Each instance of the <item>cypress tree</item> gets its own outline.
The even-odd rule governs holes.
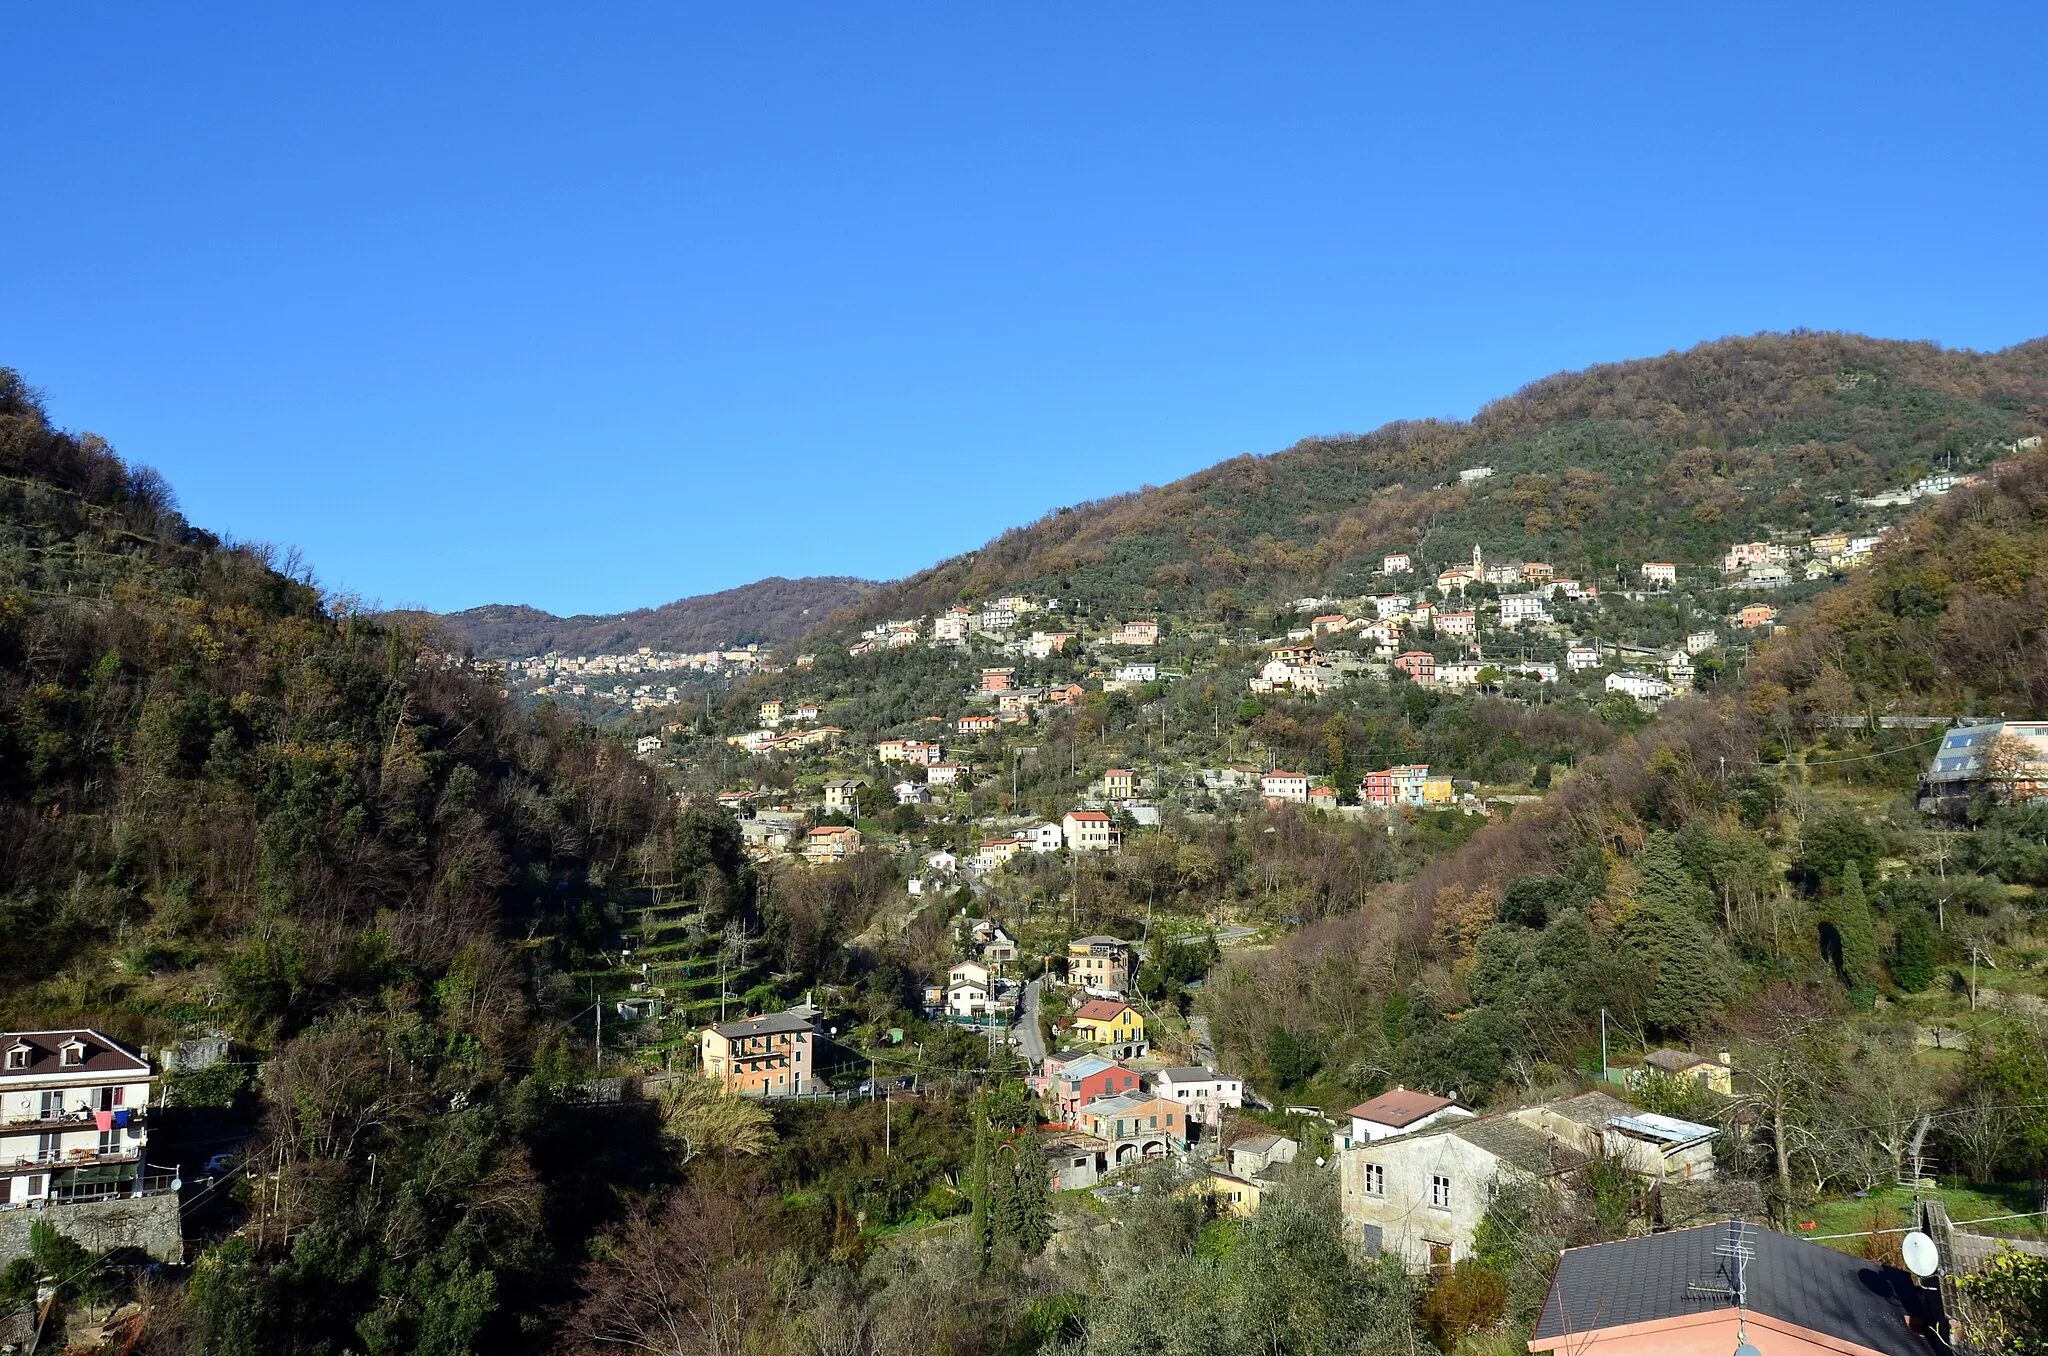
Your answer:
[[[1893,978],[1901,989],[1910,993],[1922,992],[1933,982],[1938,954],[1938,943],[1934,927],[1926,912],[1918,908],[1908,908],[1899,916],[1894,939],[1890,967]]]
[[[1832,903],[1830,917],[1841,943],[1841,966],[1844,979],[1851,988],[1860,988],[1875,984],[1879,974],[1879,954],[1874,920],[1862,885],[1860,868],[1851,860],[1843,869],[1840,889]]]

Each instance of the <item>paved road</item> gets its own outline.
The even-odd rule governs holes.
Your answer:
[[[1025,986],[1020,1020],[1015,1030],[1018,1050],[1035,1072],[1043,1063],[1047,1054],[1044,1044],[1039,1019],[1043,977],[1034,979]]]
[[[1229,925],[1215,930],[1213,935],[1219,946],[1225,946],[1258,934],[1259,929],[1241,925]],[[1190,942],[1206,940],[1210,933],[1195,932],[1187,934],[1179,940]],[[1149,959],[1149,943],[1141,942],[1134,943],[1134,948],[1141,958]]]

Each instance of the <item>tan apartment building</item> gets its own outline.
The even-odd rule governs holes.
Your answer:
[[[815,1033],[809,1018],[783,1012],[714,1026],[702,1033],[699,1070],[706,1077],[719,1081],[727,1091],[756,1096],[788,1096],[814,1091]]]

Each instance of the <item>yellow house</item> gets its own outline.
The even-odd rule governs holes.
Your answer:
[[[1213,1202],[1219,1214],[1237,1217],[1247,1217],[1257,1212],[1262,1201],[1264,1183],[1222,1172],[1212,1172],[1206,1180],[1197,1180],[1184,1189],[1184,1193],[1196,1196],[1205,1196]]]
[[[1724,1051],[1718,1059],[1688,1051],[1682,1051],[1666,1047],[1651,1052],[1644,1059],[1645,1066],[1666,1076],[1693,1081],[1722,1096],[1732,1096],[1732,1069],[1730,1060]]]
[[[1080,1007],[1074,1019],[1073,1030],[1078,1037],[1100,1045],[1142,1045],[1145,1039],[1144,1019],[1135,1009],[1124,1003],[1102,999],[1091,999]]]
[[[1135,793],[1134,775],[1130,770],[1120,769],[1110,769],[1104,775],[1104,794],[1107,799],[1116,800],[1132,799]]]
[[[1452,779],[1448,777],[1430,777],[1425,780],[1423,790],[1425,804],[1450,804],[1454,799]]]

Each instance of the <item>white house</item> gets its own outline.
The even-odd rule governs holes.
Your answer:
[[[1546,602],[1540,594],[1531,593],[1505,596],[1499,600],[1501,627],[1510,629],[1518,627],[1525,622],[1548,622],[1550,618]]]
[[[1604,689],[1609,692],[1624,692],[1640,701],[1659,701],[1671,694],[1671,685],[1663,679],[1637,672],[1628,671],[1608,674],[1604,682]]]
[[[893,791],[898,805],[920,805],[929,804],[931,798],[928,788],[923,784],[906,780],[894,784]]]
[[[1459,471],[1459,481],[1461,485],[1470,485],[1484,479],[1492,477],[1495,473],[1494,468],[1489,466],[1480,466]]]
[[[1382,620],[1390,620],[1397,619],[1405,615],[1412,604],[1412,599],[1406,595],[1388,595],[1386,596],[1375,596],[1370,599],[1377,617]]]
[[[1121,665],[1115,670],[1114,676],[1116,681],[1127,684],[1139,684],[1157,681],[1159,674],[1159,666],[1155,663],[1129,663]]]
[[[1047,822],[1036,825],[1023,831],[1022,835],[1031,851],[1038,853],[1057,852],[1064,844],[1064,832],[1059,824]]]
[[[930,765],[927,769],[927,780],[930,785],[954,785],[966,773],[967,767],[963,764],[947,762],[938,762]]]
[[[657,735],[640,736],[636,741],[636,754],[642,756],[652,753],[658,753],[663,747],[661,738]]]
[[[0,1210],[55,1203],[145,1195],[169,1187],[152,1185],[145,1168],[154,1071],[148,1061],[94,1029],[74,1029],[0,1033]]]
[[[1689,633],[1685,642],[1685,647],[1688,653],[1695,656],[1718,645],[1718,633],[1712,630],[1702,630]]]
[[[1568,668],[1575,673],[1598,667],[1601,661],[1597,650],[1589,646],[1572,646],[1566,650],[1566,663]]]
[[[1392,1090],[1351,1109],[1348,1114],[1351,1120],[1350,1143],[1356,1145],[1422,1131],[1451,1120],[1473,1118],[1474,1113],[1458,1105],[1454,1098],[1398,1086]]]
[[[1063,818],[1061,826],[1067,848],[1071,851],[1109,851],[1114,845],[1114,828],[1109,815],[1099,811],[1070,811]]]
[[[1642,581],[1646,586],[1655,587],[1664,586],[1675,587],[1677,581],[1676,564],[1669,562],[1644,562],[1640,568]]]
[[[1422,1131],[1370,1142],[1339,1152],[1340,1199],[1346,1233],[1370,1256],[1391,1251],[1411,1270],[1445,1269],[1471,1255],[1475,1233],[1491,1202],[1497,1185],[1516,1180],[1546,1181],[1585,1162],[1585,1158],[1551,1135],[1525,1124],[1510,1114],[1457,1120]]]
[[[951,852],[943,849],[928,855],[927,860],[927,869],[935,873],[948,874],[958,871],[958,858]]]
[[[1308,798],[1309,778],[1306,774],[1299,774],[1277,769],[1262,775],[1260,785],[1260,795],[1269,802],[1283,802],[1306,803]]]
[[[1203,1066],[1181,1066],[1164,1069],[1151,1076],[1152,1090],[1156,1095],[1178,1101],[1187,1108],[1186,1117],[1191,1124],[1221,1123],[1223,1110],[1242,1107],[1242,1081]]]
[[[1405,552],[1385,555],[1383,559],[1382,574],[1393,575],[1413,572],[1412,558]]]

